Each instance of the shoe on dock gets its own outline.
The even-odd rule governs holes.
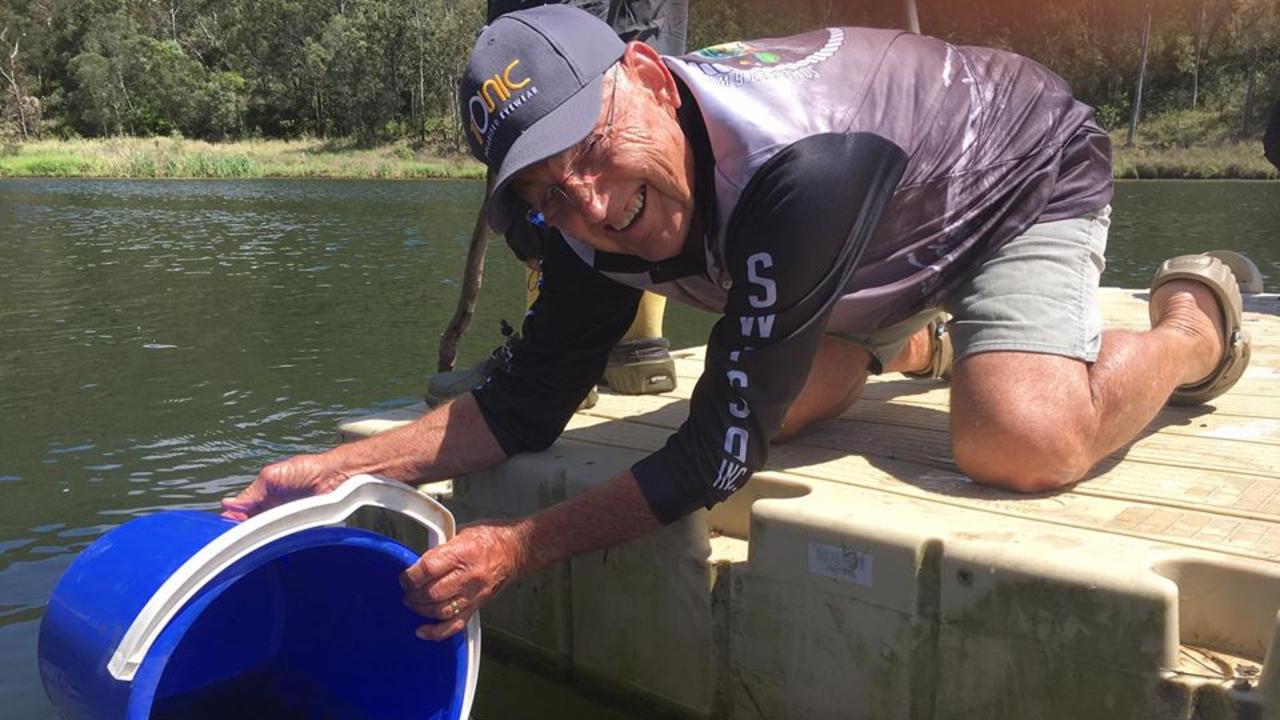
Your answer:
[[[646,338],[620,342],[611,350],[602,381],[616,393],[631,395],[656,394],[673,391],[676,386],[675,366],[669,352],[669,341],[664,338]]]
[[[1225,393],[1239,381],[1249,364],[1251,345],[1249,333],[1242,328],[1243,305],[1242,292],[1262,292],[1261,276],[1256,266],[1244,256],[1230,251],[1214,251],[1199,255],[1183,255],[1164,261],[1154,275],[1151,286],[1152,294],[1161,286],[1171,281],[1184,280],[1200,283],[1213,293],[1223,316],[1223,356],[1216,369],[1201,381],[1177,388],[1168,401],[1171,405],[1190,406],[1203,404]],[[1157,322],[1154,305],[1149,310],[1153,328]],[[1234,274],[1238,267],[1241,275]]]

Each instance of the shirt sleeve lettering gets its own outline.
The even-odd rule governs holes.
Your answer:
[[[655,515],[666,524],[701,506],[710,507],[736,491],[767,459],[769,440],[777,433],[789,407],[802,389],[833,305],[846,291],[846,285],[889,200],[907,162],[903,150],[875,134],[830,134],[812,135],[780,151],[753,176],[729,221],[726,265],[733,281],[724,317],[715,325],[708,343],[705,369],[693,392],[688,419],[661,449],[631,468]]]

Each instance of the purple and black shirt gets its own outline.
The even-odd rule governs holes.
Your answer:
[[[766,461],[768,444],[803,384],[823,332],[867,334],[936,305],[988,255],[1035,223],[1082,216],[1111,202],[1110,141],[1062,79],[1029,59],[993,49],[955,46],[937,39],[891,30],[833,28],[785,38],[725,44],[679,57],[664,57],[683,95],[680,120],[695,154],[695,209],[704,233],[675,258],[655,263],[594,250],[568,236],[543,243],[543,290],[526,318],[509,363],[474,392],[486,421],[507,454],[546,448],[558,437],[577,405],[601,375],[609,350],[630,326],[642,290],[650,290],[722,315],[709,337],[704,372],[693,391],[689,418],[661,449],[632,467],[654,514],[665,523],[726,498]]]

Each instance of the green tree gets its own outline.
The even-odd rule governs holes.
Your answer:
[[[196,110],[194,123],[188,130],[189,134],[209,139],[220,140],[240,134],[243,128],[243,118],[246,107],[245,96],[246,82],[244,78],[234,71],[211,73],[207,80],[198,91],[194,102]]]

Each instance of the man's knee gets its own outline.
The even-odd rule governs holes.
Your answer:
[[[839,416],[857,399],[866,383],[870,355],[862,348],[829,336],[824,336],[802,390],[787,411],[782,426],[771,440],[776,443],[785,443],[813,423]]]
[[[837,417],[850,407],[860,394],[865,382],[865,377],[856,378],[848,386],[824,393],[811,391],[807,387],[788,410],[781,427],[771,440],[775,443],[786,443],[812,424]]]
[[[975,481],[1019,492],[1043,492],[1078,481],[1090,470],[1093,441],[1097,428],[1097,413],[1093,403],[1087,367],[1081,362],[1056,356],[1009,352],[971,355],[957,363],[952,379],[951,427],[953,452],[958,467]]]
[[[952,444],[955,461],[960,470],[976,482],[1018,492],[1032,493],[1053,490],[1082,479],[1090,468],[1088,421],[1060,408],[1051,409],[1022,404],[978,417],[952,412]]]

